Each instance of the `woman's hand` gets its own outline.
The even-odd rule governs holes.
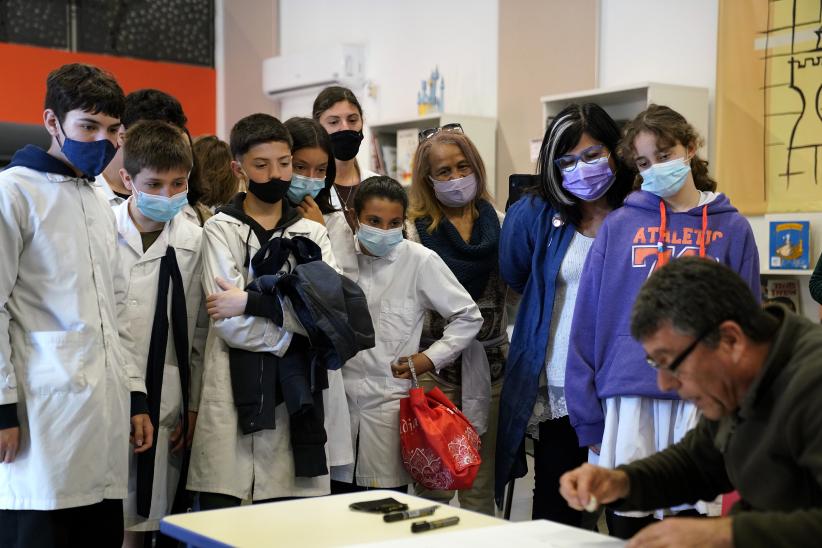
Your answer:
[[[296,206],[296,208],[303,218],[311,220],[323,225],[324,225],[324,220],[323,215],[316,201],[310,195],[306,195],[302,202]]]
[[[418,376],[434,370],[434,363],[423,353],[418,353],[411,356],[416,374]],[[408,364],[408,357],[400,357],[397,363],[390,366],[394,377],[402,379],[411,379],[412,377],[409,365]]]
[[[216,320],[234,317],[244,314],[248,297],[247,292],[233,285],[229,282],[221,277],[216,277],[215,281],[222,290],[221,292],[209,295],[206,300],[207,311],[212,320]]]

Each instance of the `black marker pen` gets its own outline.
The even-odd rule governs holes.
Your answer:
[[[384,521],[388,523],[428,516],[432,515],[439,505],[433,505],[433,506],[421,508],[416,510],[410,510],[390,513],[383,516]]]
[[[417,522],[412,524],[411,529],[412,533],[417,533],[450,526],[455,525],[459,523],[459,516],[453,516],[451,517],[429,522],[427,521]]]

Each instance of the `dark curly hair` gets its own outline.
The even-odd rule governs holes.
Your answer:
[[[669,148],[679,143],[688,148],[692,147],[696,150],[703,145],[704,141],[691,124],[680,114],[669,107],[661,105],[652,104],[625,126],[623,138],[619,146],[619,153],[627,164],[635,165],[636,151],[634,144],[636,137],[642,132],[648,132],[656,136],[658,149]],[[692,174],[696,188],[701,191],[715,191],[718,183],[708,175],[708,162],[695,154],[690,163]],[[637,174],[634,183],[634,188],[639,189],[642,182],[641,174]]]

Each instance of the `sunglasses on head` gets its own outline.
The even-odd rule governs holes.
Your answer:
[[[446,132],[464,134],[464,131],[460,123],[450,123],[439,127],[434,127],[425,129],[419,132],[419,141],[420,143],[436,135],[441,132]]]

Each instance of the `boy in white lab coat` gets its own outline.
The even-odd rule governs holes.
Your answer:
[[[129,476],[129,494],[124,506],[126,546],[142,546],[143,532],[159,530],[159,520],[170,512],[180,479],[186,442],[192,438],[198,409],[202,372],[202,355],[208,326],[203,303],[201,253],[202,229],[179,214],[185,204],[192,161],[191,149],[179,128],[163,121],[141,121],[130,127],[125,136],[121,177],[131,194],[127,201],[114,208],[121,259],[119,265],[126,305],[125,325],[133,339],[132,353],[146,378],[150,414],[156,427],[154,448],[144,455],[132,459]]]
[[[112,211],[92,183],[114,154],[124,99],[123,92],[111,75],[89,65],[69,64],[56,69],[47,78],[44,123],[52,139],[48,152],[31,145],[18,151],[7,169],[0,174],[0,547],[71,546],[91,544],[119,547],[123,537],[122,499],[126,496],[129,444],[129,417],[136,454],[149,450],[153,440],[142,376],[120,341],[127,333],[118,330],[114,276],[116,227]]]
[[[202,393],[188,479],[188,489],[199,492],[200,509],[238,506],[244,498],[258,502],[275,499],[329,494],[329,476],[296,477],[290,434],[289,416],[284,404],[276,406],[273,413],[274,427],[245,434],[241,430],[232,390],[228,349],[285,356],[294,335],[302,330],[292,315],[284,310],[282,327],[260,313],[260,294],[248,293],[241,288],[260,275],[277,273],[266,271],[269,256],[261,257],[275,238],[291,239],[301,235],[318,245],[324,261],[336,269],[326,229],[320,224],[302,217],[285,199],[292,174],[291,159],[292,139],[281,122],[267,114],[253,114],[238,121],[231,131],[230,146],[235,160],[231,163],[237,175],[248,181],[248,193],[240,193],[205,223],[203,245],[203,282],[212,321],[206,345]],[[285,270],[295,267],[296,263],[293,253],[287,256]],[[342,382],[333,385],[329,375],[329,390],[343,391]]]
[[[483,321],[479,308],[448,267],[436,253],[417,243],[404,239],[403,232],[408,201],[402,186],[388,176],[374,176],[362,182],[354,199],[354,206],[359,225],[356,246],[359,270],[358,282],[366,296],[375,331],[375,348],[357,353],[342,369],[349,406],[356,461],[345,476],[334,477],[333,492],[338,493],[374,488],[391,488],[406,491],[411,479],[403,465],[400,452],[399,423],[400,399],[407,397],[412,384],[408,357],[412,357],[417,375],[447,366],[470,344],[480,330]],[[430,309],[447,319],[442,338],[422,352],[418,352],[425,314]]]
[[[118,136],[121,147],[101,174],[96,177],[95,184],[106,197],[109,203],[113,207],[123,203],[129,196],[131,192],[121,178],[120,171],[123,167],[123,152],[122,145],[125,132],[136,123],[143,120],[158,120],[167,122],[182,130],[186,127],[187,118],[179,101],[174,97],[160,90],[154,89],[140,89],[127,94],[121,120],[122,124]]]

